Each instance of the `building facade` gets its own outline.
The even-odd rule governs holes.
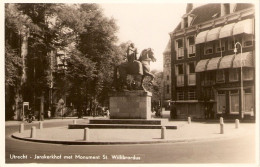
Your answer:
[[[188,116],[195,118],[217,118],[221,116],[225,118],[254,118],[255,114],[255,20],[254,4],[230,4],[207,4],[193,9],[192,4],[188,4],[186,12],[183,16],[181,22],[174,31],[170,33],[171,41],[171,64],[172,100],[176,101],[177,115],[178,118],[185,118]]]
[[[169,103],[171,100],[171,67],[171,41],[169,40],[167,45],[163,53],[163,76],[162,89],[163,87],[162,95],[163,107],[166,107],[164,108],[169,109]]]

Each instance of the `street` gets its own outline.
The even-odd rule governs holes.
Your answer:
[[[213,140],[200,142],[167,143],[165,144],[147,144],[125,145],[102,145],[84,146],[51,144],[47,144],[28,142],[17,140],[10,137],[12,133],[18,130],[18,126],[6,126],[6,163],[172,163],[176,164],[203,163],[255,163],[255,140],[253,135],[247,135],[242,137],[217,140]],[[66,119],[64,122],[52,122],[44,124],[46,127],[65,126],[69,123]],[[22,158],[22,155],[27,158],[21,159],[14,159],[15,156]],[[26,129],[30,128],[31,125],[26,124]]]

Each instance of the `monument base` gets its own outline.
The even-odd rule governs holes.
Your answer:
[[[141,90],[136,90],[132,91],[122,92],[117,92],[111,93],[109,99],[110,119],[151,119],[151,99],[152,93],[150,92],[145,91]]]

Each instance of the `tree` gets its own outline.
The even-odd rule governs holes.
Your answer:
[[[107,97],[108,89],[112,82],[113,73],[113,69],[115,64],[118,59],[118,57],[114,55],[118,54],[116,48],[115,43],[117,40],[117,36],[116,38],[115,34],[117,30],[117,27],[113,19],[109,19],[104,16],[102,11],[98,4],[80,4],[79,10],[85,13],[84,15],[89,15],[89,24],[85,24],[85,28],[87,31],[87,33],[79,33],[79,42],[77,47],[79,51],[93,62],[95,62],[95,67],[96,71],[94,73],[94,78],[86,82],[87,87],[87,91],[89,96],[88,98],[92,104],[96,104],[102,99],[104,99],[104,93]],[[96,106],[92,109],[95,110]]]
[[[124,48],[124,43],[120,46],[116,45],[117,38],[115,34],[117,29],[114,19],[105,17],[101,8],[96,4],[56,4],[28,3],[26,4],[6,4],[5,8],[6,48],[6,83],[16,95],[6,96],[15,99],[17,111],[18,109],[18,102],[28,101],[34,106],[33,110],[37,110],[35,106],[39,96],[41,100],[41,112],[43,112],[44,98],[49,97],[48,92],[54,84],[55,91],[61,94],[68,94],[79,109],[88,100],[91,104],[106,103],[113,80],[113,76],[114,66],[119,64],[123,60]],[[64,66],[60,69],[55,66],[55,52],[60,50],[64,52],[65,57],[62,61]],[[5,91],[10,95],[9,91]]]
[[[27,67],[26,66],[26,62],[28,51],[28,29],[30,28],[36,31],[38,27],[34,25],[29,17],[23,13],[18,9],[18,5],[12,4],[5,4],[5,30],[6,28],[5,35],[5,50],[6,52],[5,57],[6,67],[5,65],[6,77],[6,93],[10,93],[6,97],[6,107],[8,111],[13,109],[17,111],[21,109],[19,105],[22,100],[23,102],[23,97],[21,91],[27,78],[26,71]],[[14,115],[12,114],[5,114],[11,117]],[[14,99],[14,101],[10,99]]]
[[[156,70],[152,70],[151,73],[153,73],[155,77],[155,79],[153,85],[149,85],[148,82],[148,76],[145,80],[144,84],[148,91],[151,91],[153,96],[152,97],[152,101],[157,102],[161,100],[162,90],[163,73],[163,72],[158,71]]]

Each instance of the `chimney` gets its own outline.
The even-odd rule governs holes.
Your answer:
[[[190,12],[193,8],[193,4],[191,3],[187,3],[186,10],[186,14]]]
[[[230,14],[230,4],[226,3],[225,4],[221,4],[221,16],[226,16],[224,15]]]

